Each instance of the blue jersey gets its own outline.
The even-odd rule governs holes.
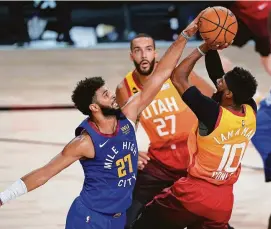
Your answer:
[[[270,91],[268,96],[263,100],[260,102],[260,106],[264,106],[269,107],[271,106],[271,91]]]
[[[137,171],[138,151],[134,127],[130,121],[122,114],[118,121],[117,127],[115,133],[110,135],[100,133],[98,130],[89,119],[84,120],[76,130],[76,135],[79,135],[84,128],[91,137],[95,151],[95,157],[92,159],[81,159],[80,162],[83,168],[85,177],[83,188],[80,194],[83,203],[89,208],[98,212],[112,214],[120,212],[125,212],[131,204],[132,198],[132,194],[136,180]]]

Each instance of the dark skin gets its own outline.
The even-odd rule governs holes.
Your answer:
[[[171,79],[174,85],[178,91],[181,96],[187,89],[191,87],[191,85],[189,82],[188,77],[193,68],[198,60],[203,56],[201,54],[196,48],[192,53],[181,62],[175,70],[173,75]],[[229,90],[225,81],[224,77],[223,77],[217,80],[217,90],[224,93],[223,94],[222,99],[220,105],[237,111],[242,111],[242,107],[238,105],[235,104],[233,100],[233,95],[231,91]],[[208,50],[218,48],[218,47],[213,47],[207,46],[209,45],[205,43],[200,46],[200,50],[207,54]],[[226,48],[230,45],[229,44],[225,44],[224,46],[219,47],[220,50],[221,49]]]

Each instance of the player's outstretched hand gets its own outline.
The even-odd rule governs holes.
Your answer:
[[[150,159],[147,154],[148,153],[143,152],[139,152],[138,161],[138,168],[139,170],[143,170],[145,166],[146,164],[147,166],[147,164]]]
[[[206,9],[202,11],[201,11],[197,17],[182,31],[189,37],[192,37],[198,30],[198,23],[201,16],[204,12]]]

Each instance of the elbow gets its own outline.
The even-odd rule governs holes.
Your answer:
[[[176,87],[180,86],[180,83],[181,85],[184,79],[179,75],[175,73],[177,72],[173,72],[172,77],[171,75],[171,80],[174,86]]]

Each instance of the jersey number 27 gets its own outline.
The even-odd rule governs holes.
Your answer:
[[[166,116],[163,118],[158,118],[153,120],[154,123],[159,123],[159,124],[156,128],[159,135],[159,136],[163,136],[171,134],[175,134],[176,130],[176,116],[174,115],[168,115],[170,116]],[[168,123],[169,125],[167,125]],[[169,127],[170,126],[170,129]]]

